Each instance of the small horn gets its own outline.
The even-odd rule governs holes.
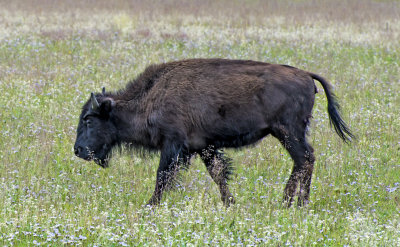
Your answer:
[[[93,92],[91,94],[91,102],[92,110],[95,111],[99,108],[99,104]]]
[[[105,91],[106,93],[105,88],[105,87],[102,87],[102,94],[105,95]]]

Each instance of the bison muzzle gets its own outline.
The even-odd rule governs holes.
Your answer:
[[[76,141],[74,149],[77,156],[86,160],[93,160],[102,167],[107,167],[112,147],[126,145],[161,152],[154,193],[148,203],[152,205],[159,204],[164,191],[170,187],[180,169],[187,166],[192,156],[198,154],[204,162],[209,173],[219,188],[223,203],[228,206],[234,199],[228,188],[227,182],[232,171],[229,159],[225,157],[222,148],[237,148],[253,144],[270,134],[278,139],[287,150],[294,161],[294,167],[284,190],[284,201],[291,206],[299,183],[298,204],[303,205],[308,202],[314,162],[313,149],[307,141],[306,134],[317,90],[314,79],[320,82],[326,94],[330,121],[338,135],[347,143],[354,137],[340,115],[338,103],[329,83],[323,77],[290,66],[251,61],[216,59],[191,59],[150,66],[124,89],[114,93],[108,92],[93,94],[83,107],[78,124]]]

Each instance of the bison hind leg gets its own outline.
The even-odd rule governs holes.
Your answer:
[[[214,181],[218,185],[221,195],[221,199],[225,206],[229,207],[231,204],[235,203],[234,197],[230,192],[228,186],[228,181],[231,174],[233,170],[230,159],[224,156],[224,153],[220,151],[215,149],[213,146],[209,146],[209,147],[203,150],[200,155],[202,160],[203,160],[210,175]]]
[[[307,204],[309,200],[309,195],[310,191],[312,172],[313,174],[314,160],[313,149],[307,142],[306,137],[306,133],[305,129],[296,133],[295,131],[288,131],[288,129],[280,125],[279,131],[274,132],[273,136],[277,137],[289,153],[294,162],[293,170],[285,187],[284,192],[284,202],[289,208],[292,204],[296,193],[296,191],[300,182],[300,189],[298,195],[298,206],[302,206]]]

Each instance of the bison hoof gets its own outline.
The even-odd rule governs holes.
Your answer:
[[[284,207],[290,208],[291,207],[293,202],[293,198],[291,197],[285,196],[282,202]]]
[[[146,206],[158,206],[160,204],[160,200],[156,198],[153,196],[146,204]]]
[[[298,207],[305,207],[309,204],[309,200],[305,199],[303,199],[299,198],[297,204]]]
[[[229,196],[225,198],[222,198],[222,200],[225,206],[228,207],[231,205],[235,204],[235,200],[233,196]]]

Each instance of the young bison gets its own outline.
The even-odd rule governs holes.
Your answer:
[[[229,161],[220,150],[224,148],[237,148],[253,144],[270,134],[278,139],[287,150],[294,161],[294,168],[284,190],[284,199],[290,207],[296,192],[297,184],[300,183],[298,205],[305,205],[308,201],[314,161],[313,149],[306,140],[306,132],[314,103],[314,94],[318,91],[313,80],[318,80],[324,89],[327,98],[330,121],[337,133],[345,142],[350,141],[353,136],[339,114],[339,106],[328,82],[318,75],[285,65],[279,65],[253,61],[214,59],[190,59],[149,66],[138,78],[129,83],[125,89],[115,93],[104,92],[94,95],[92,92],[91,97],[83,107],[77,130],[77,137],[74,149],[77,156],[86,160],[93,160],[102,167],[107,167],[112,148],[121,145],[139,146],[147,150],[160,150],[161,154],[154,193],[147,204],[159,205],[163,192],[170,186],[178,171],[188,163],[192,155],[199,154],[212,178],[219,187],[223,203],[228,206],[234,199],[228,188],[227,183],[231,170]]]

